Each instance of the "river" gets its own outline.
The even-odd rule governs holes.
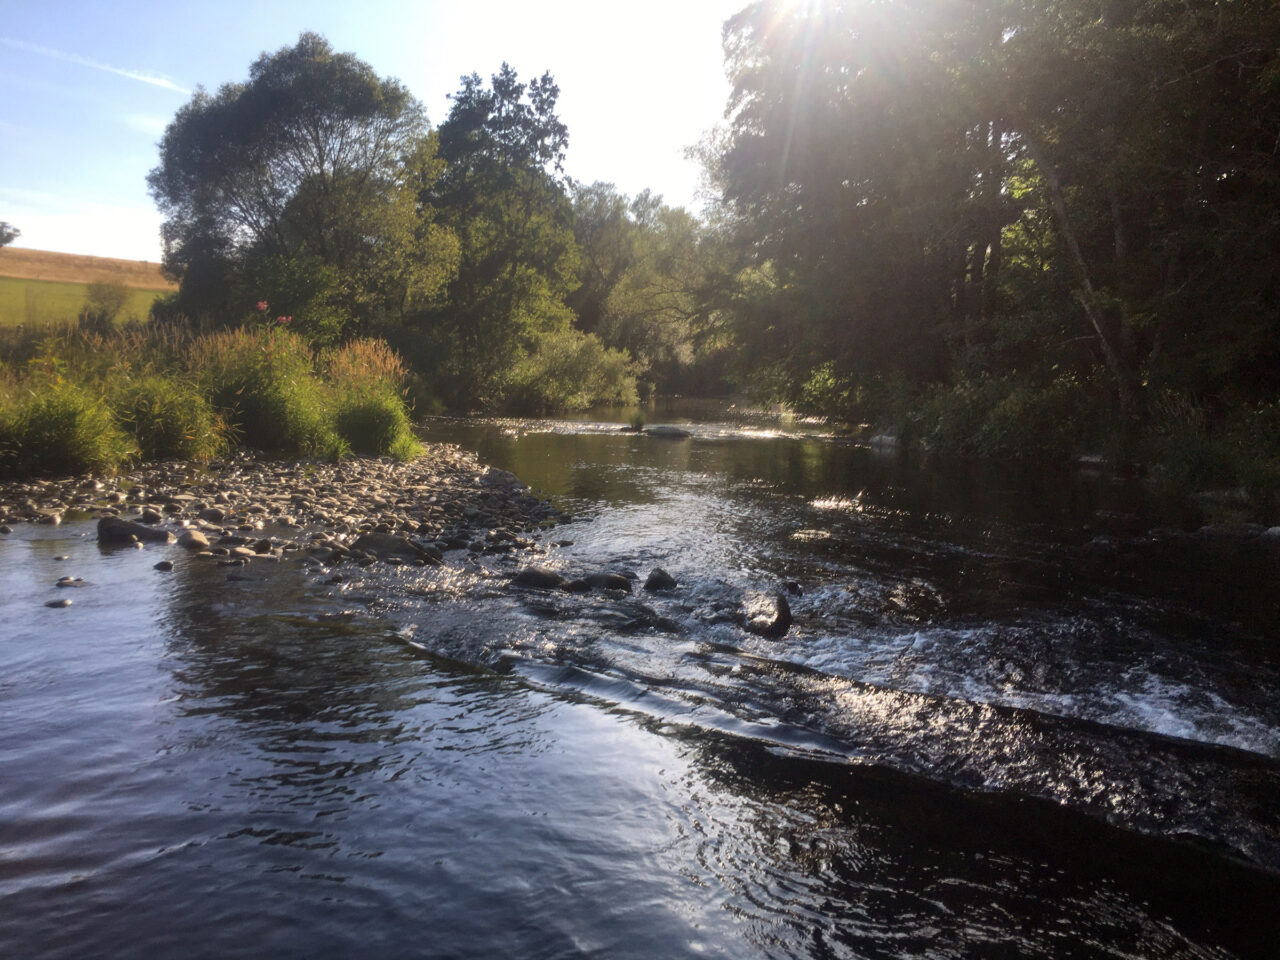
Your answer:
[[[620,411],[561,421],[432,420],[425,431],[515,473],[575,518],[538,536],[548,552],[537,562],[570,576],[614,570],[638,576],[633,594],[512,589],[513,555],[451,552],[442,568],[362,568],[329,585],[288,564],[263,581],[238,583],[170,548],[100,550],[88,521],[20,528],[0,540],[0,957],[217,957],[1271,957],[1280,938],[1280,773],[1279,552],[1268,539],[1190,533],[1205,519],[1138,486],[1070,472],[933,463],[845,443],[819,426],[716,404],[671,403],[649,414],[692,434],[679,440],[619,433]],[[774,640],[743,630],[743,614],[772,612],[780,592],[795,614],[790,632]],[[669,570],[680,586],[662,594],[638,589],[652,567]],[[83,588],[53,588],[62,575],[83,576]],[[75,594],[70,608],[43,606],[60,594]]]

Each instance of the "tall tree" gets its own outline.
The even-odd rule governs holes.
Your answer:
[[[562,166],[569,133],[554,111],[559,91],[550,73],[525,84],[505,62],[488,87],[475,73],[463,78],[449,115],[438,131],[440,155],[446,164],[439,177],[422,192],[422,201],[440,210],[443,222],[456,232],[460,242],[460,261],[448,290],[447,307],[424,312],[419,319],[429,333],[436,362],[437,383],[453,401],[489,406],[502,402],[504,379],[519,359],[533,349],[541,337],[569,330],[572,315],[564,300],[576,286],[577,253],[572,228],[572,212]]]
[[[370,67],[350,54],[337,54],[321,36],[305,32],[296,45],[260,57],[251,67],[247,83],[227,83],[212,95],[200,89],[169,125],[161,143],[161,161],[147,178],[164,220],[165,268],[181,281],[180,301],[188,311],[236,316],[253,300],[265,299],[320,338],[336,335],[341,328],[402,312],[413,296],[427,296],[448,276],[449,236],[432,226],[413,186],[432,165],[432,150],[420,104],[395,80],[379,78]]]

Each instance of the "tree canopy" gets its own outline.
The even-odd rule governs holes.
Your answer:
[[[182,304],[193,312],[237,315],[258,299],[305,319],[318,337],[335,335],[343,327],[402,312],[411,299],[430,297],[448,276],[451,256],[449,237],[433,227],[417,196],[415,181],[435,173],[434,149],[420,105],[398,81],[379,78],[368,65],[349,54],[336,53],[321,36],[303,33],[296,45],[262,56],[251,66],[248,82],[224,84],[214,95],[199,89],[168,126],[160,146],[161,161],[147,179],[164,217],[165,268],[181,281]]]

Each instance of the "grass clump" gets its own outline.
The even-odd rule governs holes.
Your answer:
[[[241,443],[263,451],[335,459],[347,452],[347,446],[334,428],[331,399],[323,384],[313,375],[312,355],[302,338],[283,330],[241,328],[207,335],[193,342],[187,361],[218,412],[224,417]]]
[[[206,461],[222,454],[228,446],[227,425],[208,400],[193,383],[180,379],[155,375],[127,383],[120,388],[114,398],[113,407],[120,426],[133,436],[142,457],[148,460],[171,459]]]
[[[20,477],[114,472],[138,454],[138,447],[116,424],[106,404],[78,386],[60,382],[20,399],[9,398],[0,409],[0,476]]]
[[[338,401],[336,424],[338,434],[355,454],[375,456],[389,455],[401,460],[411,460],[421,452],[421,446],[413,436],[405,406],[397,395],[384,391],[368,390],[359,392],[343,394]]]

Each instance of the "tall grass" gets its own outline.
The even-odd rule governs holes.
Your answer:
[[[413,435],[402,394],[408,371],[397,354],[381,341],[356,341],[316,356],[299,336],[282,328],[209,329],[178,323],[148,323],[103,330],[72,323],[41,329],[0,327],[0,473],[10,476],[112,471],[134,458],[207,460],[238,444],[277,454],[334,459],[352,452],[411,458],[422,449]]]
[[[188,353],[188,364],[197,374],[210,400],[245,445],[266,451],[336,459],[347,451],[347,446],[334,428],[332,397],[313,373],[312,354],[302,339],[284,330],[241,328],[203,336],[192,343]]]
[[[29,392],[24,398],[12,398],[0,408],[0,476],[17,477],[113,472],[137,455],[137,446],[116,424],[106,403],[78,386],[64,382],[53,382],[39,392]]]

